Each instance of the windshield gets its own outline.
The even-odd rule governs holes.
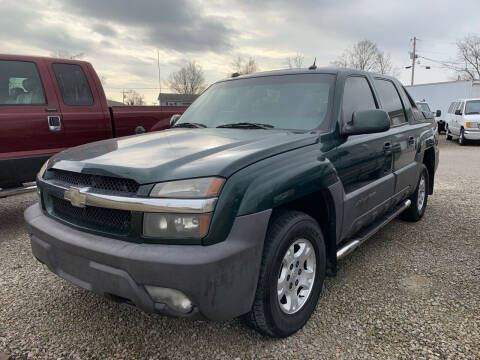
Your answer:
[[[474,101],[467,101],[465,109],[465,115],[478,114],[480,114],[480,100],[476,100]]]
[[[265,76],[220,82],[213,85],[194,102],[182,116],[177,124],[188,123],[202,124],[208,127],[214,127],[238,123],[253,123],[262,124],[277,128],[306,130],[317,129],[328,129],[328,120],[335,76],[328,74],[293,74],[289,75]]]
[[[421,110],[427,112],[431,112],[431,111],[428,104],[426,103],[417,103],[417,107]]]

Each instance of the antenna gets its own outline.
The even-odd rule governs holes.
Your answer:
[[[316,57],[315,57],[313,65],[312,65],[307,69],[312,70],[313,70],[317,69],[316,62]]]

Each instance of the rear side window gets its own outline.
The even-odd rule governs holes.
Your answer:
[[[347,78],[345,84],[342,109],[343,113],[344,122],[348,123],[352,120],[353,112],[358,111],[376,109],[377,107],[372,91],[366,78],[357,76]]]
[[[81,66],[72,64],[54,64],[52,65],[57,82],[59,86],[64,104],[72,106],[88,106],[94,104],[92,93],[85,75]]]
[[[453,108],[455,103],[453,102],[452,102],[449,107],[447,112],[450,113],[452,113],[453,112]]]
[[[0,60],[0,105],[45,105],[46,103],[44,91],[42,82],[40,78],[36,64],[32,62],[20,61]]]
[[[404,108],[398,93],[392,81],[381,79],[376,79],[375,82],[378,94],[381,101],[383,107],[389,114],[391,120],[392,126],[404,124],[408,120],[406,120]]]

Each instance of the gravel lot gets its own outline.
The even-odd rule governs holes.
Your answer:
[[[276,340],[265,338],[250,330],[239,320],[217,323],[167,318],[143,313],[126,305],[118,305],[74,286],[55,276],[33,259],[23,221],[23,211],[36,201],[36,195],[30,194],[0,200],[0,359],[58,359],[144,359],[226,358],[309,359],[413,359],[480,359],[480,229],[479,225],[480,181],[480,145],[461,146],[447,142],[441,137],[441,159],[434,196],[430,197],[425,217],[420,223],[412,224],[395,220],[364,245],[340,263],[338,277],[327,280],[316,312],[303,330],[288,339]]]

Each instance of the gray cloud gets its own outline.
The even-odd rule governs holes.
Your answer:
[[[95,32],[105,36],[112,37],[117,35],[117,31],[112,27],[108,25],[99,23],[98,24],[94,24],[91,29]]]
[[[93,17],[99,20],[118,24],[124,26],[132,27],[132,31],[141,30],[137,35],[141,38],[144,32],[144,41],[157,47],[171,49],[179,51],[224,51],[230,48],[230,37],[234,34],[233,30],[223,23],[221,19],[212,16],[208,16],[203,13],[202,8],[192,1],[182,0],[168,0],[159,2],[155,0],[134,1],[128,0],[106,0],[102,1],[92,0],[79,1],[75,0],[64,0],[64,6],[65,10],[85,16]]]

